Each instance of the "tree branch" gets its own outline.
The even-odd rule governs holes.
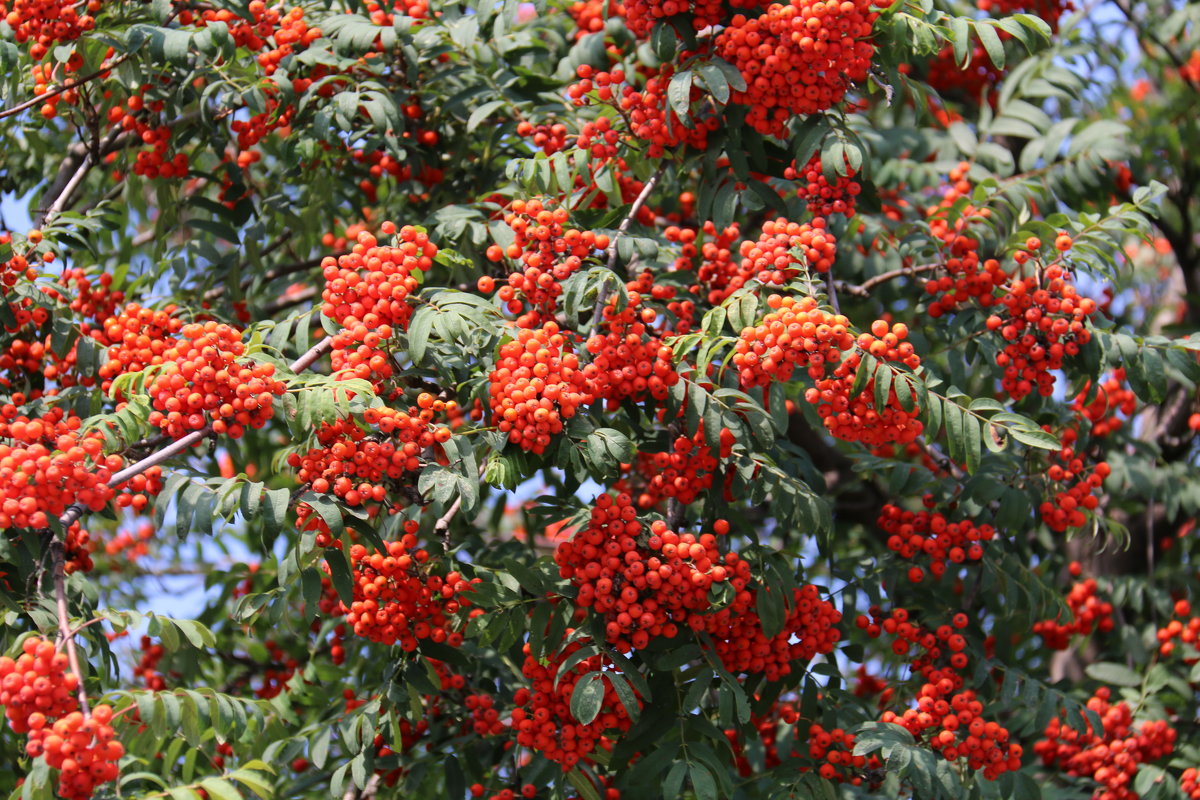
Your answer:
[[[84,684],[84,676],[80,668],[80,662],[74,640],[74,632],[71,628],[65,586],[65,558],[63,541],[51,541],[50,550],[53,566],[53,578],[55,591],[59,637],[63,640],[71,668],[78,680],[77,693],[81,710],[85,716],[90,714],[88,699]]]
[[[8,109],[0,110],[0,119],[15,115],[49,99],[86,83],[99,77],[103,77],[114,68],[133,56],[134,52],[129,52],[120,56],[107,65],[88,75],[65,83],[54,89],[30,99]]]
[[[903,267],[871,277],[865,281],[861,285],[849,284],[839,281],[834,283],[845,293],[858,297],[869,297],[872,289],[881,284],[898,278],[937,270],[943,266],[940,262],[920,265]]]

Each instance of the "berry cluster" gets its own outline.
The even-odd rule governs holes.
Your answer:
[[[159,178],[184,178],[189,172],[189,156],[182,152],[171,153],[172,128],[167,125],[154,125],[149,114],[159,114],[165,106],[164,100],[145,101],[140,92],[129,97],[124,104],[117,103],[110,107],[107,113],[108,122],[115,128],[119,127],[125,133],[149,148],[137,150],[132,169],[134,174],[150,179]],[[152,87],[143,84],[142,92],[148,91]]]
[[[102,389],[107,392],[115,378],[122,374],[138,372],[150,366],[156,366],[164,363],[164,353],[174,343],[184,324],[183,320],[175,316],[176,306],[170,305],[158,310],[144,308],[135,303],[130,303],[118,314],[105,320],[101,330],[104,338],[109,344],[108,361],[101,366],[98,373],[102,381]]]
[[[654,508],[664,500],[672,498],[687,506],[712,487],[714,475],[721,461],[731,455],[734,438],[728,428],[722,429],[717,454],[708,444],[702,421],[694,435],[676,437],[669,452],[648,452],[639,450],[632,468],[638,507],[644,509]]]
[[[1067,428],[1061,434],[1062,448],[1058,453],[1050,455],[1053,462],[1046,471],[1049,481],[1065,485],[1055,493],[1054,499],[1043,501],[1039,506],[1039,513],[1048,527],[1057,532],[1082,527],[1086,522],[1085,510],[1094,510],[1099,504],[1098,492],[1111,471],[1110,465],[1102,460],[1089,468],[1074,446],[1078,439],[1078,432],[1073,428]]]
[[[386,553],[372,552],[362,545],[352,545],[349,552],[354,578],[354,598],[350,608],[342,610],[355,635],[388,645],[399,644],[407,652],[415,650],[420,639],[457,646],[463,637],[456,628],[455,615],[471,604],[466,596],[471,584],[456,570],[441,576],[428,573],[429,553],[417,547],[416,534],[408,532],[400,540],[387,543]]]
[[[906,511],[892,504],[885,504],[878,521],[881,529],[888,534],[887,547],[904,559],[912,559],[922,553],[930,559],[929,571],[937,578],[945,574],[947,561],[958,564],[968,561],[978,561],[983,555],[983,543],[993,540],[996,532],[992,525],[975,523],[969,520],[950,523],[942,513],[923,510],[919,512]],[[914,567],[909,574],[910,580],[917,577],[916,583],[924,577],[920,567]],[[932,498],[926,498],[927,505],[932,504]]]
[[[567,340],[554,322],[547,322],[543,327],[535,329],[515,328],[516,337],[501,346],[495,369],[490,374],[489,401],[495,423],[500,431],[508,434],[508,440],[524,450],[539,454],[543,453],[554,435],[562,431],[564,421],[571,418],[579,407],[595,401],[592,384],[581,369],[578,357],[568,349]]]
[[[75,692],[79,684],[77,676],[67,670],[69,660],[66,654],[57,652],[52,642],[32,636],[21,644],[23,652],[16,660],[0,656],[0,705],[6,706],[6,715],[14,732],[28,734],[25,752],[31,758],[43,757],[48,766],[60,771],[58,793],[66,800],[87,800],[98,785],[117,779],[117,763],[125,753],[110,724],[114,712],[108,704],[94,707],[88,716],[80,712]]]
[[[1034,750],[1046,766],[1056,766],[1070,775],[1090,777],[1100,784],[1091,800],[1136,800],[1140,796],[1130,788],[1141,764],[1162,759],[1173,752],[1177,734],[1164,720],[1143,722],[1135,734],[1132,711],[1125,702],[1110,703],[1111,690],[1102,686],[1087,703],[1087,707],[1101,717],[1103,733],[1099,736],[1089,728],[1080,734],[1057,718],[1050,720],[1044,732],[1045,738],[1035,743]]]
[[[514,234],[514,242],[504,249],[495,244],[488,249],[487,256],[492,262],[499,262],[506,256],[523,264],[523,271],[509,273],[506,282],[499,287],[497,295],[510,313],[518,315],[517,326],[524,328],[534,328],[553,319],[562,290],[561,283],[582,266],[583,259],[608,246],[609,240],[606,235],[564,227],[570,215],[565,207],[549,208],[542,200],[513,200],[505,221]],[[479,291],[490,293],[496,285],[493,278],[486,276],[479,281]]]
[[[1054,371],[1061,370],[1064,358],[1077,355],[1081,346],[1090,341],[1092,332],[1086,327],[1087,318],[1097,309],[1093,299],[1080,296],[1061,265],[1053,264],[1029,278],[1013,278],[1001,300],[1006,313],[989,316],[986,324],[989,331],[998,331],[1007,344],[996,360],[997,365],[1005,368],[1001,386],[1016,401],[1035,390],[1044,397],[1052,394],[1055,380]],[[1026,243],[1029,250],[1035,250],[1040,245],[1035,238]],[[1026,259],[1017,258],[1019,264]]]
[[[667,98],[668,87],[675,72],[674,64],[661,65],[657,72],[648,77],[640,90],[628,84],[622,88],[618,108],[630,120],[632,137],[648,144],[647,152],[651,159],[661,158],[667,150],[682,146],[701,151],[707,146],[708,134],[719,127],[720,119],[712,114],[699,121],[687,122],[680,118]],[[604,86],[599,73],[595,79],[599,87],[598,94],[603,101],[605,88],[611,93],[611,86],[620,83],[624,76],[618,71],[614,71],[611,83]],[[689,108],[703,96],[698,86],[692,85],[687,101]],[[580,66],[580,77],[586,79]]]
[[[4,487],[0,499],[0,528],[47,528],[49,516],[60,517],[71,504],[80,503],[93,511],[100,511],[115,493],[108,483],[112,473],[120,469],[123,462],[119,456],[102,456],[104,437],[97,431],[80,434],[81,422],[79,417],[65,415],[61,407],[49,408],[44,416],[32,418],[19,414],[16,405],[9,403],[0,408],[0,483]]]
[[[392,246],[381,244],[371,232],[360,231],[350,252],[337,258],[327,256],[322,263],[324,281],[322,313],[342,329],[332,339],[332,364],[335,372],[342,375],[377,381],[391,377],[393,370],[385,344],[396,330],[406,330],[412,311],[409,300],[418,287],[417,273],[429,270],[439,250],[426,234],[409,225],[399,229],[392,222],[383,222],[379,228],[384,235],[397,235]]]
[[[856,171],[847,165],[847,176],[838,175],[832,185],[822,169],[822,155],[817,151],[801,170],[790,165],[785,171],[785,179],[799,181],[796,193],[797,197],[806,201],[808,212],[818,218],[824,218],[834,214],[840,214],[851,218],[855,213],[855,198],[861,193],[861,186],[855,179]]]
[[[240,331],[228,325],[209,321],[184,325],[178,338],[162,353],[163,367],[147,388],[153,408],[149,421],[176,440],[211,423],[214,432],[239,438],[247,427],[260,428],[274,416],[274,398],[285,393],[287,385],[274,378],[274,364],[238,364],[237,360],[245,353]]]
[[[1192,610],[1189,602],[1185,599],[1177,600],[1174,606],[1174,615],[1180,619],[1171,619],[1167,625],[1157,631],[1156,636],[1159,646],[1160,653],[1165,657],[1170,655],[1175,651],[1176,643],[1172,640],[1177,639],[1184,645],[1190,646],[1193,650],[1197,648],[1197,642],[1200,638],[1200,617],[1190,615]],[[1185,617],[1189,618],[1184,622]]]
[[[1193,767],[1189,767],[1182,772],[1180,779],[1180,788],[1185,797],[1189,800],[1200,800],[1200,769]]]
[[[796,366],[806,368],[810,377],[820,379],[825,376],[827,364],[836,364],[841,360],[843,352],[851,348],[855,340],[846,317],[822,310],[813,297],[795,297],[772,294],[766,299],[770,310],[758,326],[744,329],[736,343],[732,363],[738,368],[741,385],[744,389],[789,381]]]
[[[851,395],[864,352],[881,362],[899,362],[913,370],[919,366],[921,360],[907,340],[908,328],[901,322],[889,326],[884,320],[876,320],[871,327],[871,332],[859,334],[856,347],[835,367],[832,377],[819,380],[815,387],[806,390],[805,399],[814,405],[826,428],[835,438],[861,442],[871,447],[912,442],[921,434],[923,427],[914,389],[894,380],[888,389],[886,404],[881,408],[876,407],[874,374],[856,397]],[[892,369],[886,364],[878,364],[875,369]]]
[[[1091,423],[1090,435],[1095,438],[1102,438],[1110,435],[1121,428],[1124,420],[1119,414],[1127,418],[1133,413],[1136,407],[1137,399],[1133,391],[1125,385],[1125,371],[1123,367],[1118,367],[1106,378],[1100,382],[1091,401],[1087,403],[1087,397],[1093,392],[1090,380],[1075,399],[1071,407],[1078,415],[1087,418]]]
[[[731,605],[740,614],[748,612],[753,598],[746,588],[750,575],[749,565],[734,553],[721,555],[716,546],[717,538],[714,534],[679,534],[668,530],[665,521],[653,522],[644,545],[638,543],[644,534],[632,498],[625,492],[614,497],[606,493],[597,496],[588,526],[557,546],[555,557],[561,576],[579,587],[575,603],[582,608],[592,608],[606,619],[606,640],[622,652],[646,647],[652,637],[674,638],[683,625],[702,630],[713,617],[704,615],[710,610],[709,588],[729,581],[735,594]],[[713,527],[719,532],[728,532],[728,524],[719,520]]]
[[[628,0],[624,5],[626,23],[630,30],[639,38],[648,38],[656,22],[678,15],[684,14],[690,17],[693,27],[697,31],[722,22],[724,9],[721,0],[667,0],[667,2],[652,2],[652,0]]]
[[[698,283],[690,289],[694,295],[704,293],[709,303],[715,306],[720,304],[738,289],[743,287],[750,276],[741,273],[741,262],[733,246],[741,234],[737,224],[733,223],[718,234],[712,222],[707,220],[701,230],[707,239],[697,247],[697,229],[668,226],[664,231],[665,239],[681,243],[681,256],[675,261],[674,269],[680,272],[695,271]]]
[[[56,43],[73,41],[94,28],[95,22],[94,16],[101,8],[101,0],[89,0],[84,4],[73,3],[69,0],[11,0],[11,4],[0,1],[0,15],[13,30],[14,37],[18,43],[32,41],[30,54],[34,61],[40,61]]]
[[[758,242],[743,241],[739,250],[742,257],[741,272],[769,285],[782,285],[798,276],[805,267],[820,273],[829,272],[836,254],[836,240],[826,229],[826,219],[817,216],[811,223],[794,223],[782,218],[764,223]]]
[[[578,640],[570,643],[556,655],[541,660],[533,658],[529,643],[524,646],[525,658],[521,672],[531,685],[518,689],[515,694],[511,722],[518,745],[538,751],[548,759],[561,765],[564,771],[568,771],[581,761],[587,761],[596,747],[611,748],[611,742],[604,734],[609,731],[627,732],[631,725],[631,719],[610,681],[601,676],[607,666],[600,654],[584,658],[565,672],[561,670],[562,665],[584,645]],[[585,725],[574,718],[570,711],[570,699],[579,680],[602,680],[605,688],[600,712],[593,721]]]
[[[1106,633],[1113,630],[1114,622],[1112,617],[1113,607],[1111,603],[1100,600],[1097,594],[1098,585],[1095,579],[1090,578],[1073,584],[1065,599],[1072,616],[1071,623],[1063,624],[1056,620],[1040,620],[1033,625],[1033,632],[1042,637],[1046,647],[1056,650],[1066,650],[1069,646],[1071,637],[1075,635],[1084,636],[1091,634],[1093,630]]]
[[[586,349],[592,357],[591,366],[598,370],[594,391],[597,397],[604,399],[611,410],[625,400],[640,402],[649,396],[659,401],[666,399],[668,389],[679,381],[679,376],[674,367],[672,350],[651,327],[657,318],[657,312],[644,303],[646,295],[660,301],[673,299],[675,288],[655,284],[651,272],[642,272],[635,281],[627,282],[627,303],[618,311],[618,298],[612,297],[603,308],[597,332],[587,340]]]
[[[870,10],[872,4],[866,0],[846,0],[826,3],[819,0],[791,0],[787,3],[773,3],[759,16],[735,15],[715,39],[716,53],[740,71],[748,87],[743,91],[733,90],[731,101],[748,107],[747,122],[763,135],[784,137],[786,122],[793,116],[818,113],[840,103],[852,83],[865,81],[875,49],[869,40],[877,13]]]
[[[577,40],[591,33],[596,33],[605,30],[605,19],[611,18],[625,17],[625,6],[617,0],[577,0],[567,9],[576,24],[573,38]]]
[[[521,121],[516,128],[519,136],[529,139],[534,146],[548,155],[564,150],[567,146],[568,136],[567,128],[563,123],[543,124],[535,125],[527,121]]]

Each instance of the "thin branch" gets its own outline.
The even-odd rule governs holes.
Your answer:
[[[132,51],[122,55],[107,65],[88,75],[63,84],[56,88],[41,95],[32,98],[8,109],[0,110],[0,119],[14,115],[56,96],[104,75],[134,55]]]
[[[93,166],[93,155],[88,151],[74,173],[63,188],[59,192],[52,203],[43,214],[37,227],[42,227],[52,222],[55,217],[62,211],[67,204],[71,196]]]
[[[193,432],[119,471],[109,479],[108,486],[115,488],[136,476],[167,461],[202,441],[212,433],[211,425],[207,425],[203,428]],[[297,373],[306,370],[329,350],[332,344],[332,337],[327,337],[315,345],[290,365],[291,372]],[[64,529],[68,527],[81,517],[86,507],[80,504],[74,504],[68,508],[59,521]]]
[[[667,162],[663,161],[653,175],[647,180],[638,196],[634,200],[628,213],[622,221],[610,242],[607,251],[607,267],[611,270],[615,269],[617,258],[617,244],[619,240],[627,231],[658,182],[665,170]]]
[[[441,517],[436,520],[434,527],[434,534],[442,539],[444,552],[448,553],[450,549],[449,527],[452,520],[460,510],[462,502],[461,492],[452,504]]]
[[[837,282],[840,289],[847,294],[858,297],[869,297],[872,289],[881,284],[898,278],[936,270],[943,266],[940,262],[920,265],[903,267],[871,277],[860,285]]]
[[[76,675],[78,682],[77,693],[81,710],[85,716],[90,714],[88,700],[84,684],[84,675],[80,668],[80,663],[71,627],[65,587],[65,565],[64,544],[58,540],[50,543],[50,550],[53,563],[53,576],[56,600],[59,635],[64,642],[72,672]]]

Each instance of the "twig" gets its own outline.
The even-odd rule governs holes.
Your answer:
[[[71,196],[93,166],[93,159],[92,152],[87,152],[74,173],[44,213],[38,227],[47,226],[63,210]]]
[[[462,502],[462,496],[460,494],[442,516],[435,521],[434,530],[435,535],[441,538],[443,544],[444,552],[448,553],[450,549],[450,544],[449,529],[450,523],[460,510]]]
[[[897,278],[933,271],[942,267],[941,263],[932,263],[914,266],[907,266],[871,277],[860,285],[837,282],[843,292],[858,297],[869,297],[871,291],[874,287]]]
[[[621,222],[616,232],[610,242],[607,251],[607,266],[609,270],[614,270],[618,256],[617,247],[618,241],[628,230],[634,219],[646,201],[664,172],[667,162],[663,161],[653,175],[647,180],[638,196],[634,200],[628,213]]]
[[[376,772],[370,777],[364,787],[360,790],[352,784],[347,789],[344,794],[342,800],[370,800],[376,793],[381,780],[381,773]]]
[[[101,77],[133,56],[134,52],[127,52],[107,65],[88,75],[63,84],[56,88],[41,95],[32,98],[8,109],[0,110],[0,119],[12,116],[58,95],[82,85],[96,78]]]
[[[206,426],[183,437],[112,475],[108,482],[108,486],[115,488],[152,467],[159,465],[199,443],[212,433],[211,425]],[[332,345],[332,337],[327,337],[315,345],[290,365],[291,372],[298,373],[305,370],[326,353]],[[65,529],[78,520],[87,507],[77,503],[69,507],[60,519],[60,523]]]
[[[59,636],[63,639],[71,668],[78,680],[77,693],[81,710],[85,716],[90,714],[88,700],[84,684],[84,676],[80,668],[80,663],[74,640],[74,635],[71,629],[65,586],[65,565],[64,544],[58,540],[50,543],[50,551],[53,562],[53,577],[55,590]]]

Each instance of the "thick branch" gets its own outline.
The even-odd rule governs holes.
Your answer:
[[[860,285],[837,282],[837,286],[845,293],[858,297],[869,297],[872,289],[881,284],[902,277],[911,276],[916,274],[933,271],[940,268],[943,264],[937,263],[903,267],[871,277]]]

